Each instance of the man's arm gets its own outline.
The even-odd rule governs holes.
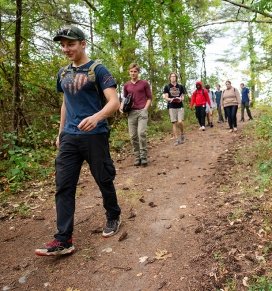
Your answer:
[[[82,120],[78,126],[79,129],[83,131],[90,131],[96,127],[98,122],[107,118],[110,116],[119,109],[120,105],[120,104],[116,90],[113,86],[104,90],[103,91],[104,94],[108,102],[107,103],[101,110],[93,115],[86,118]]]
[[[147,99],[147,101],[144,108],[146,110],[148,110],[151,104],[151,99]]]
[[[65,97],[63,93],[63,99],[61,107],[60,124],[59,128],[59,132],[56,140],[56,145],[58,149],[59,147],[59,138],[60,134],[62,131],[64,127],[66,118],[66,114]]]

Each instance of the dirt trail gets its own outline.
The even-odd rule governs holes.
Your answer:
[[[114,163],[117,169],[116,186],[122,211],[122,226],[118,235],[107,239],[101,237],[100,230],[104,223],[104,213],[100,194],[86,168],[82,173],[78,187],[74,240],[77,252],[71,256],[59,258],[34,257],[34,249],[51,240],[55,227],[54,191],[45,194],[52,196],[41,202],[37,197],[38,208],[32,211],[35,216],[25,219],[1,220],[0,240],[2,253],[2,262],[0,266],[0,282],[1,290],[102,290],[134,291],[159,290],[209,290],[201,287],[199,271],[194,264],[203,254],[202,215],[208,215],[214,199],[212,192],[213,184],[210,182],[216,171],[218,160],[239,137],[240,133],[234,134],[229,133],[224,123],[202,132],[194,129],[186,135],[186,140],[183,145],[175,146],[169,136],[157,143],[150,146],[149,154],[150,165],[145,168],[136,168],[132,166],[132,158]],[[122,241],[117,240],[126,231],[128,236]]]

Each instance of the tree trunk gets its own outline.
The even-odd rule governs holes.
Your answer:
[[[21,108],[21,100],[20,79],[20,64],[21,60],[20,56],[21,36],[21,28],[22,6],[22,0],[16,0],[16,20],[15,41],[15,60],[14,81],[14,86],[13,107],[13,130],[18,133],[17,134],[18,136],[20,125],[20,119],[22,111]]]
[[[251,96],[252,106],[255,102],[255,98],[256,84],[256,53],[254,49],[254,39],[253,28],[251,23],[249,23],[248,26],[248,42],[249,48],[250,66],[250,86]]]

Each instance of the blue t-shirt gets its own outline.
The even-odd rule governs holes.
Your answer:
[[[99,134],[108,132],[107,120],[100,121],[94,129],[90,131],[82,131],[77,127],[83,119],[96,113],[102,109],[103,105],[103,96],[96,91],[95,83],[96,83],[98,88],[102,91],[107,88],[116,87],[116,83],[113,77],[107,69],[102,65],[98,65],[95,69],[96,82],[92,82],[88,79],[88,70],[93,63],[93,61],[89,61],[89,62],[79,67],[73,67],[70,65],[62,78],[61,75],[65,68],[59,69],[57,80],[57,91],[64,93],[65,98],[66,114],[65,123],[63,131],[70,134]]]
[[[248,98],[249,94],[249,89],[246,87],[244,87],[241,92],[242,98],[241,98],[243,103],[248,103],[249,101],[249,96]]]

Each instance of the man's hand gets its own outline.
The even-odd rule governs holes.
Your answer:
[[[78,126],[79,129],[83,131],[90,131],[94,129],[97,125],[98,121],[96,117],[96,114],[93,115],[88,117],[82,120]]]

